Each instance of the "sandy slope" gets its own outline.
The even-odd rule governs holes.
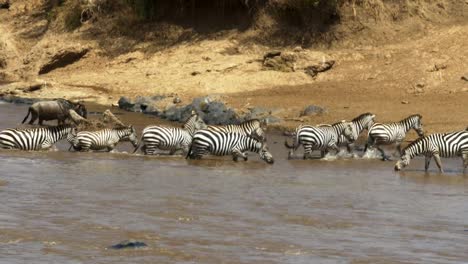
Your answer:
[[[333,68],[313,79],[301,70],[289,73],[263,70],[261,59],[264,53],[272,48],[249,42],[244,42],[241,34],[227,34],[222,37],[180,43],[157,52],[149,53],[142,52],[146,43],[139,43],[132,52],[115,57],[105,56],[101,45],[95,40],[83,37],[86,27],[72,34],[48,33],[32,45],[31,40],[16,38],[6,26],[0,26],[0,36],[8,36],[8,46],[13,49],[14,40],[23,50],[16,51],[16,61],[28,60],[28,64],[14,70],[29,79],[34,79],[49,83],[45,89],[25,95],[32,97],[65,97],[75,99],[83,99],[109,105],[115,103],[120,96],[176,94],[186,103],[196,96],[216,94],[231,106],[243,111],[250,107],[259,106],[268,108],[285,121],[280,125],[290,127],[302,122],[319,123],[348,119],[367,111],[376,112],[380,121],[398,120],[412,113],[423,113],[427,127],[433,131],[460,129],[468,126],[468,82],[461,80],[461,76],[468,74],[468,23],[455,23],[437,27],[428,27],[414,39],[380,45],[358,45],[353,48],[338,48],[318,50],[306,49],[294,51],[299,57],[309,60],[312,65],[325,58],[337,61]],[[77,44],[91,47],[91,51],[78,62],[39,76],[34,72],[44,53],[53,53],[57,48]],[[310,104],[326,107],[329,111],[325,115],[299,118],[300,111]],[[292,47],[281,49],[292,51]]]

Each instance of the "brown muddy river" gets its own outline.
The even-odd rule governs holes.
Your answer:
[[[118,147],[121,153],[81,153],[65,152],[68,146],[64,143],[59,144],[60,151],[38,152],[0,151],[0,263],[308,263],[468,263],[468,177],[461,174],[461,159],[443,159],[448,174],[439,175],[433,163],[429,174],[424,174],[422,158],[414,161],[406,171],[399,173],[393,171],[394,163],[360,159],[327,161],[311,160],[288,160],[282,137],[270,136],[269,141],[276,162],[272,167],[252,155],[250,161],[234,163],[230,158],[188,161],[180,157],[147,157],[122,153],[131,147],[130,143],[124,143]],[[18,126],[26,113],[27,106],[4,104],[0,105],[0,129]],[[110,246],[126,239],[135,239],[149,244],[147,248],[114,250]],[[126,113],[122,118],[131,121],[141,129],[143,125],[153,123],[158,120]]]

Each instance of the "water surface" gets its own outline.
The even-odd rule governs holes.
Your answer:
[[[461,159],[442,159],[448,174],[438,174],[433,163],[429,174],[424,173],[422,159],[415,160],[405,172],[393,173],[393,162],[383,162],[376,160],[339,160],[331,161],[309,160],[286,160],[287,152],[282,145],[283,138],[271,135],[269,142],[277,163],[271,166],[261,161],[252,153],[248,162],[233,163],[230,158],[209,158],[199,161],[188,161],[180,157],[147,157],[122,153],[131,150],[130,142],[120,145],[117,153],[83,153],[65,152],[68,147],[64,142],[58,145],[59,151],[39,152],[0,151],[0,263],[468,263],[468,182],[461,172]],[[0,104],[0,129],[17,126],[26,114],[26,106]],[[148,248],[132,250],[119,250],[107,249],[112,245],[126,239],[136,239],[148,244]],[[118,116],[140,128],[158,120],[133,114]]]

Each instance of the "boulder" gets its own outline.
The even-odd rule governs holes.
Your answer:
[[[137,96],[134,101],[127,97],[121,97],[118,102],[119,108],[123,109],[127,111],[136,112],[142,112],[148,114],[150,114],[159,115],[161,111],[157,105],[158,102],[166,98],[167,97],[163,96],[158,95],[156,96]]]
[[[318,64],[309,66],[305,68],[305,72],[311,76],[311,77],[315,77],[318,73],[326,71],[330,69],[331,69],[335,62],[334,60],[328,60],[330,61],[325,61],[321,62]]]
[[[226,107],[226,106],[223,102],[214,100],[209,97],[200,97],[193,99],[191,104],[181,107],[173,106],[164,111],[161,115],[162,117],[172,121],[176,121],[183,122],[190,117],[192,110],[196,111],[204,121],[208,124],[218,125],[235,124],[240,122],[240,121],[236,113],[231,109]]]
[[[323,107],[313,105],[309,105],[301,112],[300,116],[310,116],[323,114],[328,112],[326,108],[321,108]]]
[[[9,9],[10,5],[10,1],[8,0],[0,0],[0,9]]]
[[[39,70],[39,74],[44,74],[54,70],[58,68],[64,67],[77,61],[83,57],[90,49],[86,47],[76,46],[78,47],[70,47],[62,49],[56,52],[49,57],[45,62],[40,65]]]

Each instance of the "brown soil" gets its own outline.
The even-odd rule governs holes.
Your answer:
[[[115,104],[120,96],[176,94],[186,103],[196,96],[216,94],[231,106],[242,112],[253,106],[270,107],[275,115],[285,120],[277,126],[290,128],[300,123],[328,123],[351,118],[365,112],[374,112],[380,122],[395,121],[414,113],[422,113],[428,132],[461,129],[467,127],[468,99],[468,82],[460,78],[468,73],[468,20],[463,14],[468,5],[457,1],[437,1],[430,3],[418,1],[421,12],[396,22],[390,20],[391,5],[382,4],[379,19],[371,20],[363,10],[360,22],[364,29],[344,31],[345,26],[356,25],[356,18],[351,5],[343,6],[344,11],[348,10],[349,17],[333,30],[342,37],[326,47],[319,45],[304,49],[293,46],[283,46],[274,48],[295,53],[298,57],[303,58],[296,72],[283,72],[263,70],[261,59],[264,53],[274,49],[266,43],[268,39],[258,41],[259,36],[265,36],[265,28],[274,26],[263,18],[262,26],[245,31],[230,30],[211,37],[191,38],[164,46],[156,46],[151,40],[151,32],[141,40],[137,40],[103,34],[96,28],[110,21],[104,20],[84,25],[73,32],[66,32],[50,29],[40,37],[25,38],[22,30],[32,23],[41,24],[43,20],[34,21],[29,7],[42,1],[22,1],[13,2],[10,12],[0,10],[0,30],[0,55],[5,55],[9,66],[2,72],[5,80],[32,80],[47,83],[44,89],[30,93],[15,92],[20,96],[33,97],[64,97],[84,100],[106,105]],[[61,48],[79,45],[92,49],[82,59],[65,67],[56,69],[46,74],[38,75],[37,71],[45,55]],[[332,59],[336,61],[332,69],[318,75],[314,80],[300,68],[309,60],[311,65],[324,59]],[[312,104],[328,108],[328,113],[319,116],[299,117],[301,110]],[[458,6],[457,11],[450,10],[451,6]],[[97,32],[92,38],[90,32]]]

